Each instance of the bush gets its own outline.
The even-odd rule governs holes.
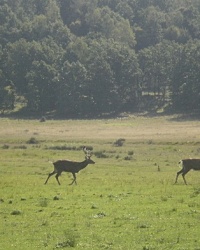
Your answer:
[[[20,146],[15,146],[14,149],[27,149],[27,146],[23,145],[18,145]]]
[[[129,156],[125,156],[124,159],[125,160],[131,160],[133,158]]]
[[[44,116],[42,116],[39,121],[41,122],[45,122],[46,121],[46,117]]]
[[[105,151],[98,151],[93,154],[98,158],[108,158],[108,157],[105,153]]]
[[[26,142],[29,144],[38,144],[39,143],[37,139],[33,137],[32,137]]]
[[[121,138],[119,139],[114,142],[114,146],[120,147],[123,146],[123,145],[125,141],[125,139]]]
[[[46,198],[42,198],[39,200],[39,204],[38,205],[42,207],[47,207],[48,205],[48,200]]]
[[[79,237],[81,237],[77,234],[78,233],[70,229],[68,231],[67,229],[64,233],[63,241],[62,242],[58,242],[56,246],[56,248],[65,248],[74,247],[72,248],[76,247],[76,246],[78,242]]]
[[[11,212],[11,215],[21,215],[22,213],[22,212],[18,210],[15,210]]]
[[[57,145],[55,146],[46,147],[46,149],[53,150],[74,150],[74,151],[78,149],[74,146],[61,145]]]
[[[66,150],[70,151],[70,150],[74,151],[78,151],[83,150],[84,146],[80,146],[76,147],[77,146],[62,145],[56,145],[54,146],[46,146],[45,149],[50,150]],[[86,146],[87,150],[92,151],[93,149],[93,147],[91,146]]]

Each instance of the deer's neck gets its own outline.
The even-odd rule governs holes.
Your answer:
[[[88,161],[87,160],[83,160],[85,161],[81,162],[80,167],[80,169],[84,169],[88,164]]]

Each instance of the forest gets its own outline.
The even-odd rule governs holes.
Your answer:
[[[123,112],[148,112],[199,113],[200,104],[200,0],[16,0],[0,0],[0,115],[8,114],[23,115],[28,117],[42,115],[66,118],[92,118],[119,114]]]

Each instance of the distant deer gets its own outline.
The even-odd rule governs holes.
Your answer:
[[[76,179],[76,173],[83,169],[89,164],[95,164],[95,162],[94,161],[90,159],[92,155],[91,151],[87,150],[85,146],[83,149],[83,150],[86,155],[85,158],[85,160],[81,162],[72,161],[68,160],[59,160],[55,162],[53,162],[54,167],[54,171],[50,173],[49,174],[45,183],[43,184],[46,184],[51,176],[55,174],[57,175],[55,177],[59,185],[60,185],[59,179],[58,178],[61,174],[63,172],[68,172],[72,173],[73,177],[73,180],[71,184],[70,185],[74,184],[73,183],[77,184]]]
[[[175,183],[177,183],[178,177],[181,173],[185,184],[187,185],[186,178],[185,180],[185,176],[190,170],[194,169],[192,170],[200,170],[200,159],[184,159],[180,161],[179,164],[182,164],[182,169],[178,172],[177,173]]]

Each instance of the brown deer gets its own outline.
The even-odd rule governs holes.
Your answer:
[[[180,161],[179,164],[182,164],[182,168],[181,170],[177,172],[175,183],[177,183],[178,177],[181,173],[185,184],[187,185],[186,178],[185,180],[185,176],[190,170],[194,169],[192,170],[200,170],[200,159],[184,159]]]
[[[77,184],[76,179],[76,173],[77,173],[82,169],[83,169],[89,164],[95,164],[95,162],[94,161],[90,159],[92,155],[91,151],[87,150],[85,146],[83,149],[83,150],[86,155],[85,158],[85,160],[81,162],[72,161],[68,160],[59,160],[55,162],[53,162],[54,167],[54,171],[50,173],[49,174],[45,183],[43,184],[46,184],[51,176],[55,174],[57,175],[55,177],[59,185],[60,185],[59,179],[58,178],[61,174],[63,172],[68,172],[72,173],[73,177],[73,180],[71,184],[70,185],[74,184],[73,183]]]

